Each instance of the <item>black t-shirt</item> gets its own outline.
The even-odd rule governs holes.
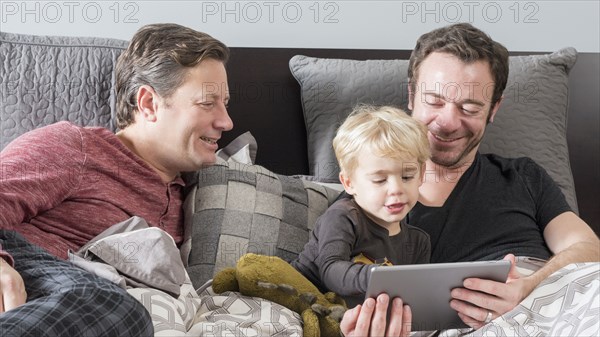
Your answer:
[[[291,264],[322,291],[333,291],[339,295],[346,296],[364,295],[367,289],[369,269],[373,266],[386,260],[395,265],[422,263],[428,263],[431,251],[429,237],[424,231],[401,222],[401,233],[389,237],[389,231],[378,225],[368,218],[352,198],[342,198],[333,203],[324,214],[319,217],[307,243],[298,258]],[[354,258],[362,254],[377,264],[361,264],[352,262]]]
[[[424,230],[430,235],[432,248],[431,263],[500,259],[510,252],[518,256],[529,256],[546,259],[552,255],[543,238],[543,232],[546,225],[558,215],[571,210],[560,189],[543,168],[528,158],[509,159],[490,154],[477,154],[474,162],[462,176],[454,189],[442,207],[428,207],[418,203],[407,216],[408,223]]]

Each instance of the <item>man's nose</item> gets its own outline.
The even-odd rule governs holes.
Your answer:
[[[223,106],[216,121],[215,122],[216,128],[217,128],[223,131],[228,131],[232,129],[233,127],[233,122],[228,113],[227,108]]]
[[[448,103],[438,114],[435,120],[436,124],[440,127],[441,130],[445,131],[450,132],[454,131],[460,127],[461,123],[460,117],[461,117],[459,108],[454,104]]]

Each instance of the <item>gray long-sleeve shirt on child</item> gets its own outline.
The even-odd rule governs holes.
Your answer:
[[[369,269],[386,261],[394,265],[428,263],[430,258],[431,248],[429,237],[424,231],[401,222],[401,230],[399,234],[390,237],[388,230],[374,223],[351,198],[342,198],[331,205],[328,209],[318,220],[308,242],[299,257],[291,264],[322,291],[332,291],[342,296],[353,296],[364,295],[367,289]],[[371,265],[355,262],[367,260],[372,261]]]

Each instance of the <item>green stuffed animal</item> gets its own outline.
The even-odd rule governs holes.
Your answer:
[[[303,337],[340,336],[339,322],[347,308],[343,299],[331,292],[323,294],[306,278],[288,263],[278,257],[253,254],[249,253],[241,257],[237,264],[237,268],[229,268],[221,271],[214,277],[212,286],[215,293],[222,293],[226,291],[236,291],[247,296],[264,298],[284,306],[300,314],[304,322]]]

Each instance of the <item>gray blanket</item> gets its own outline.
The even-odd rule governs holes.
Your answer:
[[[185,280],[187,275],[178,250],[172,237],[159,228],[150,227],[145,220],[139,217],[133,217],[125,221],[112,226],[97,236],[75,253],[69,251],[69,258],[75,264],[91,272],[108,279],[124,287],[146,287],[158,289],[176,297],[180,295],[180,289]]]

